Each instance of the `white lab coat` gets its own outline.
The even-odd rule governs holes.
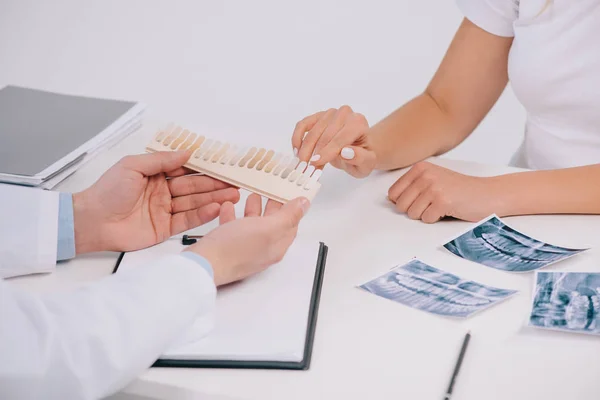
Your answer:
[[[7,280],[0,279],[0,399],[14,400],[23,399],[95,399],[107,396],[121,389],[148,367],[175,341],[196,322],[194,330],[203,328],[198,322],[209,321],[214,310],[216,290],[210,275],[195,262],[179,255],[172,255],[144,266],[118,273],[79,289],[58,294],[37,295],[19,290]],[[0,184],[0,274],[5,277],[52,271],[56,266],[58,193]]]

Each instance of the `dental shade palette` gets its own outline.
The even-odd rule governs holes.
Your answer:
[[[193,152],[185,167],[282,203],[285,203],[297,197],[305,197],[312,202],[321,187],[319,181],[322,171],[292,155],[287,155],[263,148],[251,147],[241,147],[225,142],[220,142],[192,132],[182,127],[170,125],[165,129],[159,130],[146,148],[148,152],[189,150]]]

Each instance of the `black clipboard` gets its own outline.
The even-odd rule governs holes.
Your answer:
[[[240,369],[268,369],[291,370],[308,370],[310,367],[314,340],[318,315],[318,311],[328,250],[328,247],[322,242],[320,242],[318,258],[313,283],[304,349],[304,353],[302,361],[298,362],[280,361],[274,361],[229,360],[194,360],[166,359],[160,358],[153,363],[152,367],[185,368],[217,368]],[[113,274],[117,271],[125,253],[121,253],[113,270]],[[187,238],[184,238],[183,244],[190,244],[194,242],[186,243]]]

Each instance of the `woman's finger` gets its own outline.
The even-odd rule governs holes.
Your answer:
[[[422,221],[429,224],[434,223],[439,221],[446,216],[445,211],[441,209],[438,205],[432,203],[423,213],[421,217]]]
[[[315,147],[318,141],[327,127],[330,121],[335,115],[337,109],[330,109],[321,116],[321,117],[308,132],[304,138],[302,142],[301,146],[298,151],[298,156],[301,161],[309,161],[314,153]]]
[[[415,168],[414,166],[403,175],[392,185],[388,191],[388,196],[389,200],[395,203],[399,196],[420,176],[422,172],[419,168]]]
[[[352,115],[352,109],[348,106],[341,106],[336,112],[332,118],[330,122],[317,142],[314,152],[316,154],[320,154],[321,149],[325,147],[333,138],[344,126],[347,121],[348,116]]]
[[[322,116],[326,112],[322,111],[306,117],[297,123],[292,136],[292,144],[294,151],[295,155],[296,155],[302,144],[303,139],[305,134],[312,128]]]
[[[401,212],[407,212],[419,196],[427,191],[431,183],[422,179],[417,179],[401,193],[395,201],[396,205],[396,209]]]
[[[432,196],[430,191],[424,191],[419,195],[409,207],[406,213],[408,217],[414,220],[418,220],[421,219],[423,214],[427,208],[431,205],[432,201]]]
[[[357,114],[353,114],[352,118],[355,122],[347,122],[314,157],[310,163],[317,167],[321,167],[335,159],[336,157],[340,156],[343,148],[350,146],[359,140],[361,136],[365,135],[368,128],[368,124],[357,121],[361,118],[356,116]]]

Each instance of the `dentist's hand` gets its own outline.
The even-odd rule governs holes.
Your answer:
[[[239,191],[229,185],[206,176],[184,176],[187,171],[182,168],[192,153],[185,152],[162,152],[125,157],[103,174],[101,178],[89,188],[73,195],[75,242],[77,254],[95,251],[129,251],[141,249],[161,242],[175,234],[191,229],[215,219],[218,215],[222,202],[239,202]]]
[[[252,194],[247,199],[245,211],[245,217],[236,220],[233,204],[228,202],[222,204],[220,212],[220,226],[209,233],[184,251],[192,251],[206,258],[213,267],[215,284],[218,286],[240,280],[262,271],[281,260],[296,236],[299,223],[309,207],[309,201],[305,198],[298,198],[283,205],[270,200],[266,205],[264,215],[261,217],[261,197],[256,194]]]
[[[292,144],[294,149],[301,161],[308,161],[316,167],[320,168],[329,163],[335,167],[344,170],[354,177],[361,178],[368,176],[375,167],[377,162],[376,155],[371,146],[371,141],[368,133],[369,127],[367,120],[362,114],[356,113],[348,106],[343,106],[338,109],[331,109],[314,114],[303,119],[296,125],[292,138]]]

